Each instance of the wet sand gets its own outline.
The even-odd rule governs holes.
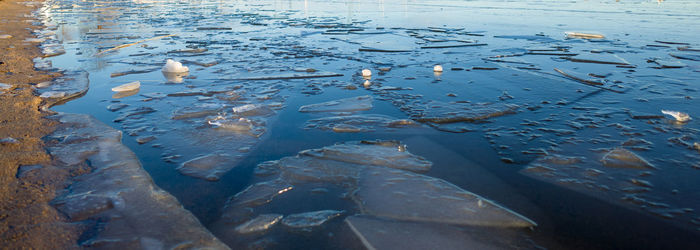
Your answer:
[[[27,38],[34,37],[31,31],[39,27],[32,26],[31,12],[40,6],[38,2],[30,5],[18,0],[0,0],[0,34],[7,34],[13,37],[0,39],[0,83],[11,85],[9,90],[0,91],[0,139],[13,138],[14,140],[3,140],[0,146],[0,247],[8,249],[33,248],[42,249],[56,249],[67,248],[77,240],[78,234],[76,226],[65,223],[67,219],[48,203],[56,196],[56,190],[61,189],[67,176],[63,174],[47,173],[32,178],[20,179],[16,177],[20,165],[48,164],[51,159],[44,149],[44,144],[41,138],[52,132],[55,122],[44,118],[47,114],[39,111],[41,100],[32,89],[32,85],[57,77],[59,73],[35,71],[32,59],[42,55],[34,43],[22,42]]]

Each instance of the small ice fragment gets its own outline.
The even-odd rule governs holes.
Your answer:
[[[622,148],[615,148],[604,155],[601,161],[605,167],[622,168],[645,169],[654,169],[655,167],[650,163],[636,154],[626,149]]]
[[[133,82],[128,83],[112,88],[111,90],[115,92],[120,92],[131,91],[136,90],[140,88],[140,83],[139,81],[135,81]]]
[[[241,132],[245,132],[250,131],[253,129],[253,125],[251,121],[249,119],[245,118],[239,118],[238,120],[230,121],[222,121],[220,120],[208,121],[208,124],[224,129]]]
[[[573,38],[592,39],[604,39],[605,37],[604,35],[600,34],[587,33],[571,32],[565,32],[566,37],[569,38]]]
[[[700,143],[696,142],[695,141],[693,145],[696,150],[700,151]]]
[[[433,69],[435,73],[436,72],[443,72],[443,67],[440,65],[435,65]]]
[[[373,107],[372,103],[374,99],[370,96],[366,95],[364,96],[360,96],[342,99],[321,103],[306,105],[299,108],[299,112],[351,112],[367,110],[371,109]]]
[[[345,211],[333,210],[323,210],[319,211],[309,212],[289,215],[283,219],[281,223],[287,227],[296,228],[306,228],[319,226],[327,221],[342,215]]]
[[[188,67],[184,66],[179,62],[169,59],[167,59],[166,64],[162,69],[162,72],[171,73],[182,73],[187,72],[189,71]]]
[[[34,86],[37,88],[44,88],[48,87],[52,85],[51,81],[46,81],[39,83]]]
[[[8,90],[13,86],[8,84],[2,83],[0,83],[0,91],[4,91]]]
[[[259,107],[257,106],[259,105],[251,104],[248,104],[240,106],[234,107],[233,106],[232,111],[235,113],[241,113],[253,110]]]
[[[257,232],[264,231],[268,229],[273,226],[282,219],[283,215],[279,214],[263,214],[259,216],[243,224],[242,224],[235,228],[236,232],[243,234]]]
[[[65,96],[66,96],[66,92],[60,91],[47,91],[49,92],[45,92],[39,96],[42,98],[61,98]]]
[[[11,137],[5,137],[7,138],[0,139],[0,145],[13,144],[15,144],[19,142],[18,140]]]
[[[686,122],[690,120],[691,120],[690,116],[686,113],[676,111],[662,110],[661,111],[662,113],[673,117],[679,122]]]
[[[362,72],[362,76],[365,77],[371,77],[372,75],[372,74],[371,70],[367,69],[363,69]]]
[[[364,87],[368,87],[371,86],[371,82],[369,80],[365,80],[365,82],[363,84]]]

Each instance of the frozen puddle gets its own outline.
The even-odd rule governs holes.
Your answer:
[[[116,249],[153,248],[200,248],[229,249],[205,229],[191,213],[183,208],[176,198],[154,185],[148,173],[144,171],[134,153],[121,144],[121,132],[113,129],[88,115],[60,114],[53,117],[62,123],[49,137],[49,152],[55,160],[55,164],[61,168],[87,168],[87,172],[73,178],[71,185],[53,201],[54,206],[68,217],[72,222],[84,225],[86,236],[78,244],[82,247],[112,248]]]
[[[403,237],[422,237],[423,232],[439,234],[435,229],[449,225],[451,235],[441,238],[444,242],[437,243],[456,246],[461,240],[456,237],[464,226],[476,231],[480,228],[489,231],[516,233],[518,228],[527,228],[536,226],[535,222],[478,195],[462,189],[446,181],[413,172],[428,170],[432,163],[408,152],[403,144],[395,141],[364,141],[342,143],[322,148],[302,151],[296,156],[259,164],[255,170],[257,182],[231,198],[226,205],[221,219],[212,226],[213,232],[229,244],[236,246],[262,238],[275,238],[286,231],[269,231],[271,235],[261,234],[255,236],[247,235],[244,242],[239,238],[241,233],[271,230],[279,217],[261,213],[275,213],[276,202],[297,203],[318,195],[329,198],[328,205],[335,204],[334,199],[346,200],[347,205],[340,207],[325,207],[322,202],[317,208],[327,210],[280,215],[283,226],[296,228],[306,228],[307,232],[333,218],[345,215],[369,215],[382,219],[365,221],[355,217],[348,217],[347,222],[367,247],[373,244],[388,244]],[[406,228],[403,236],[394,235],[383,237],[378,236],[365,225],[371,222],[379,222],[379,230],[384,227],[389,230],[400,230],[392,225],[411,222],[419,223],[417,228]],[[515,239],[507,238],[481,242],[490,246],[498,246]],[[366,238],[372,238],[373,243],[366,242]],[[340,209],[348,212],[343,214]]]

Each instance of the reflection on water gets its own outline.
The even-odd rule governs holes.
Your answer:
[[[698,240],[700,186],[697,182],[700,165],[698,118],[680,122],[660,110],[680,111],[697,118],[700,46],[694,28],[700,19],[700,4],[694,1],[529,1],[525,2],[483,1],[78,1],[52,0],[41,11],[50,39],[44,47],[67,52],[47,59],[58,69],[89,71],[90,89],[85,96],[55,108],[60,111],[87,113],[124,132],[124,143],[137,154],[157,184],[172,194],[221,240],[234,248],[333,248],[423,246],[430,240],[439,240],[438,246],[453,247],[593,248],[688,247]],[[190,70],[186,74],[159,73],[168,58],[182,63]],[[110,88],[140,80],[140,90],[112,93]],[[371,69],[372,79],[364,79],[362,69]]]

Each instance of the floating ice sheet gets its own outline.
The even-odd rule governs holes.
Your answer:
[[[381,217],[390,218],[405,221],[418,221],[465,225],[500,227],[531,227],[537,225],[533,221],[475,194],[462,189],[446,181],[423,175],[393,169],[373,167],[363,171],[359,180],[359,187],[354,196],[363,213]]]
[[[412,127],[419,126],[416,122],[406,119],[397,119],[389,116],[374,114],[370,114],[366,115],[360,115],[338,116],[327,117],[309,120],[304,127],[311,128],[315,128],[325,130],[330,130],[336,132],[363,132],[374,131],[381,128],[391,128]]]
[[[317,211],[301,213],[288,215],[283,219],[281,223],[287,227],[305,229],[310,230],[310,228],[319,226],[327,221],[342,215],[345,211],[333,210],[320,210],[322,211]]]
[[[490,230],[486,228],[461,228],[450,226],[435,224],[392,221],[362,216],[351,216],[344,221],[352,231],[361,241],[367,249],[506,249],[517,248],[516,246],[521,245],[526,248],[528,244],[520,241],[515,233],[509,232]]]
[[[341,99],[322,103],[307,105],[303,106],[299,108],[299,112],[350,112],[368,110],[372,108],[373,97],[369,96],[360,96],[356,97]]]
[[[422,157],[409,153],[406,149],[404,145],[397,141],[362,141],[360,142],[351,142],[339,144],[318,149],[307,150],[300,152],[300,155],[311,156],[317,158],[326,159],[363,165],[373,165],[413,171],[428,171],[433,164]]]
[[[235,166],[230,161],[230,156],[226,154],[210,154],[204,156],[198,157],[185,162],[179,167],[176,169],[182,174],[210,181],[218,181],[220,177]]]

